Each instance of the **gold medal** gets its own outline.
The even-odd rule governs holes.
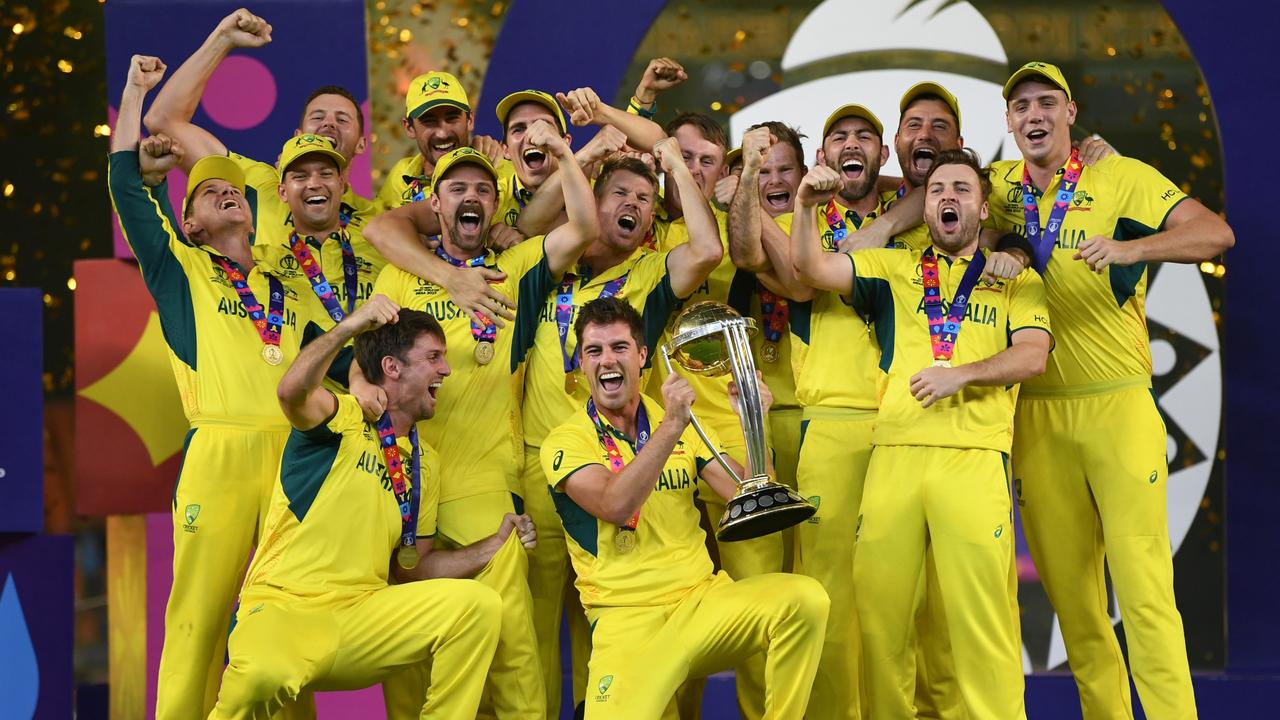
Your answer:
[[[933,363],[933,367],[951,368],[952,366],[951,362],[948,360],[935,359]]]
[[[619,528],[615,535],[614,545],[617,552],[624,555],[629,553],[634,549],[636,541],[635,535],[635,531],[627,528]]]
[[[278,345],[270,344],[264,344],[261,353],[263,358],[269,365],[276,366],[281,364],[284,356],[282,351]]]
[[[400,547],[396,554],[396,559],[399,566],[406,570],[413,570],[418,564],[420,555],[415,545],[405,545]]]
[[[494,359],[494,343],[490,341],[480,341],[475,344],[474,355],[476,362],[480,365],[487,365]]]
[[[577,380],[576,375],[572,372],[570,372],[565,375],[565,392],[569,395],[574,395],[577,387]]]
[[[776,343],[770,342],[765,342],[762,348],[762,356],[766,363],[775,363],[778,359],[778,347]]]

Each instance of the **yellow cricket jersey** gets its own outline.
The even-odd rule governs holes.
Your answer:
[[[340,592],[377,590],[387,585],[390,563],[401,538],[402,519],[380,445],[377,428],[363,419],[361,408],[351,395],[337,395],[337,411],[328,421],[308,431],[292,430],[286,442],[262,537],[245,580],[245,590],[269,588],[305,598]],[[427,444],[419,442],[421,489],[417,522],[418,538],[430,538],[435,535],[440,476],[438,455]],[[397,438],[407,482],[412,483],[411,467],[412,451],[408,438]]]
[[[319,329],[327,331],[336,324],[324,309],[298,262],[289,249],[289,236],[295,230],[289,206],[278,198],[279,175],[274,167],[231,153],[230,157],[246,172],[246,186],[256,189],[256,202],[250,203],[255,215],[255,234],[254,255],[257,262],[280,276],[305,287]],[[348,187],[343,197],[340,211],[347,219],[346,232],[356,259],[357,278],[355,308],[371,296],[374,282],[387,261],[363,236],[362,227],[378,213],[373,203],[353,193]],[[320,239],[309,236],[304,237],[343,310],[348,310],[348,292],[344,278],[343,259],[338,233],[332,233],[328,238]]]
[[[659,605],[676,601],[713,574],[713,567],[705,545],[706,534],[700,525],[700,512],[695,505],[698,473],[715,458],[690,425],[685,430],[665,465],[653,491],[643,503],[635,533],[634,549],[620,554],[614,545],[618,527],[593,516],[575,503],[564,491],[561,482],[578,470],[593,465],[609,468],[608,457],[595,425],[585,411],[585,401],[576,412],[547,436],[539,455],[564,529],[580,596],[584,608]],[[601,415],[600,419],[614,439],[625,462],[630,463],[635,457],[634,441],[614,427]],[[659,403],[642,396],[651,429],[656,430],[664,414]],[[722,452],[713,430],[707,428],[718,452]]]
[[[1100,235],[1123,241],[1144,237],[1163,230],[1167,216],[1187,195],[1155,169],[1132,158],[1112,156],[1084,169],[1067,210],[1044,280],[1058,342],[1044,374],[1023,384],[1025,397],[1095,394],[1125,387],[1150,385],[1151,360],[1144,305],[1147,281],[1146,263],[1107,267],[1101,274],[1093,272],[1084,261],[1072,259],[1084,239]],[[1022,183],[1024,162],[1001,161],[992,165],[989,227],[1026,235]],[[1047,224],[1063,172],[1061,168],[1051,185],[1038,197],[1041,225]]]
[[[424,170],[424,157],[418,153],[396,162],[378,192],[376,202],[382,208],[388,210],[424,200],[431,191],[431,175]],[[512,216],[509,211],[518,204],[513,194],[512,180],[515,176],[515,169],[510,161],[504,159],[495,166],[498,176],[499,210],[493,222],[503,222],[514,227],[518,211]]]
[[[755,280],[752,274],[738,271],[731,259],[727,243],[727,213],[712,207],[724,253],[721,261],[702,284],[687,300],[688,306],[705,300],[731,304],[742,314],[747,314]],[[729,403],[728,386],[731,376],[708,377],[682,373],[694,390],[698,398],[696,413],[705,426],[713,427],[724,437],[736,438],[742,435],[739,420]],[[689,241],[687,226],[683,217],[673,221],[654,220],[655,246],[662,251],[669,251]],[[655,358],[655,371],[650,380],[647,392],[660,398],[660,389],[668,374],[665,365]],[[669,342],[670,331],[662,333],[662,343]]]
[[[124,235],[139,262],[145,284],[154,299],[186,417],[194,427],[207,422],[281,431],[289,427],[276,398],[276,386],[296,356],[311,311],[302,294],[306,288],[286,279],[280,283],[284,298],[280,345],[284,360],[277,366],[263,360],[263,342],[223,268],[214,261],[218,255],[208,246],[191,244],[182,234],[164,184],[150,189],[142,185],[137,150],[112,152],[109,164],[109,189]],[[269,282],[262,266],[247,269],[248,285],[264,310],[269,308]]]
[[[995,450],[1008,453],[1012,442],[1013,416],[1017,387],[967,387],[925,409],[910,393],[910,378],[934,362],[921,274],[921,250],[872,249],[858,250],[850,256],[855,276],[853,308],[872,321],[881,350],[878,366],[879,412],[872,434],[872,445],[911,445]],[[1025,328],[1038,328],[1051,332],[1043,280],[1033,272],[1024,272],[1012,281],[978,282],[971,294],[951,362],[957,366],[990,358],[1010,346],[1012,333]],[[939,252],[938,271],[944,312],[960,283],[971,258],[951,259]]]
[[[802,407],[820,407],[876,411],[878,405],[878,379],[876,366],[880,359],[880,348],[867,323],[850,309],[850,302],[837,293],[819,290],[811,301],[792,303],[789,316],[797,399]],[[886,198],[882,196],[878,205],[863,218],[836,201],[836,208],[844,218],[847,232],[852,233],[874,221],[887,209]],[[827,252],[839,252],[833,231],[829,226],[823,205],[815,209],[822,249]],[[777,221],[790,232],[793,214],[780,215]]]
[[[537,235],[498,255],[488,250],[484,266],[506,272],[506,279],[494,288],[517,303],[516,321],[497,331],[492,362],[482,365],[476,359],[476,341],[469,318],[456,306],[445,289],[394,266],[386,267],[373,288],[404,307],[424,311],[438,319],[445,332],[451,373],[439,389],[435,417],[419,424],[423,439],[440,450],[446,477],[441,490],[441,502],[517,487],[524,457],[520,404],[524,382],[523,364],[538,326],[538,315],[554,283],[544,252],[544,237]]]
[[[527,362],[523,414],[525,444],[538,447],[550,431],[585,406],[588,396],[587,383],[580,370],[573,371],[577,378],[572,396],[566,392],[564,363],[558,330],[556,312],[560,290],[568,285],[571,289],[569,326],[564,348],[571,358],[577,349],[573,325],[579,309],[588,302],[600,297],[602,291],[624,276],[626,280],[615,296],[627,302],[642,315],[645,326],[645,339],[649,352],[649,363],[660,363],[656,356],[658,341],[671,314],[682,303],[672,289],[667,267],[668,253],[651,251],[640,247],[630,258],[594,277],[589,276],[581,265],[572,277],[568,274],[546,299],[539,312],[533,346]]]

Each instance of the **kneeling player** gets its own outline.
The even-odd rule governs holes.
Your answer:
[[[732,495],[735,483],[689,426],[694,393],[686,381],[674,373],[662,384],[664,407],[640,394],[640,371],[647,357],[642,317],[624,301],[607,297],[584,305],[575,326],[582,366],[592,395],[585,407],[549,434],[541,449],[541,461],[566,532],[580,596],[593,629],[585,717],[659,718],[682,682],[733,666],[756,653],[765,653],[766,717],[802,717],[821,650],[829,602],[817,581],[796,575],[764,574],[736,582],[713,569],[693,499],[699,475],[725,499]],[[761,383],[765,413],[773,399]],[[737,462],[720,453],[739,472]]]
[[[282,379],[277,394],[293,429],[286,445],[263,536],[245,582],[219,698],[211,717],[267,717],[303,690],[356,689],[377,683],[399,668],[431,661],[429,694],[423,697],[422,717],[474,718],[500,626],[501,598],[476,581],[439,579],[388,586],[388,570],[395,552],[398,576],[407,579],[420,557],[427,566],[439,560],[430,554],[439,491],[438,460],[430,448],[419,445],[414,424],[435,414],[435,390],[448,372],[443,331],[435,320],[423,312],[403,310],[379,294],[303,350]],[[356,335],[355,351],[370,381],[385,390],[388,408],[377,423],[367,423],[352,396],[338,397],[320,386],[326,369],[339,350]]]

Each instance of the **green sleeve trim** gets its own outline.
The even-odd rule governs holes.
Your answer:
[[[598,556],[598,520],[575,502],[566,493],[558,492],[548,484],[548,489],[566,532],[580,547],[594,557]]]
[[[303,521],[328,476],[337,457],[343,436],[328,430],[327,423],[305,432],[295,429],[290,434],[282,455],[280,477],[283,492],[288,500],[288,507],[298,521]]]
[[[1050,336],[1051,344],[1050,351],[1051,353],[1056,346],[1056,338],[1050,330],[1040,326],[1020,326],[1015,328],[1011,328],[1008,333],[1009,341],[1011,345],[1013,335],[1022,330],[1039,330]]]
[[[167,200],[167,182],[148,192],[142,182],[137,150],[115,152],[110,155],[108,176],[109,190],[125,237],[139,262],[144,282],[155,301],[166,343],[177,358],[193,370],[197,370],[197,344],[195,316],[189,279],[181,263],[173,253],[170,242],[183,240],[178,227],[173,224],[172,209]],[[161,203],[156,200],[157,195],[165,200]]]
[[[349,344],[339,350],[325,372],[325,376],[345,389],[349,387],[349,379],[350,367],[354,359],[354,350],[353,345]],[[303,330],[302,338],[300,346],[304,348],[326,333],[315,321],[308,321]]]
[[[811,343],[811,329],[812,301],[788,301],[788,321],[790,332],[807,345]]]
[[[509,370],[514,373],[533,348],[539,324],[539,317],[546,300],[555,289],[555,280],[551,272],[545,250],[545,237],[544,235],[542,256],[538,264],[531,268],[520,278]]]
[[[855,275],[855,284],[852,305],[853,309],[864,320],[873,324],[876,337],[881,350],[879,366],[881,370],[887,373],[892,364],[894,353],[895,325],[894,302],[888,281],[880,278],[868,278]]]
[[[671,315],[682,306],[684,301],[676,296],[672,287],[669,271],[662,276],[659,284],[647,295],[641,315],[644,321],[644,334],[648,355],[645,364],[646,368],[651,367],[654,361],[658,345]]]

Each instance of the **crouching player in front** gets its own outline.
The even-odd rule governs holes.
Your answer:
[[[772,573],[735,581],[713,570],[694,500],[699,475],[724,499],[732,496],[736,483],[714,459],[713,450],[705,446],[690,426],[693,391],[685,380],[674,373],[662,384],[663,406],[640,395],[640,372],[647,358],[643,320],[624,300],[610,298],[591,301],[582,308],[574,328],[591,398],[574,416],[548,434],[539,456],[566,533],[581,600],[593,630],[585,718],[657,718],[663,716],[677,688],[686,680],[729,668],[758,653],[765,654],[765,717],[798,718],[804,713],[821,649],[829,604],[824,589],[809,577]],[[765,413],[773,398],[761,382]],[[736,462],[720,452],[730,466],[741,472]]]
[[[440,482],[436,452],[418,442],[414,424],[434,415],[436,389],[449,373],[443,332],[435,319],[425,313],[402,309],[378,294],[305,348],[283,377],[278,390],[281,407],[294,428],[286,444],[263,535],[245,581],[214,718],[267,717],[304,690],[356,689],[376,684],[400,668],[431,661],[429,692],[423,697],[422,717],[474,719],[500,627],[501,601],[497,593],[475,581],[443,579],[388,585],[389,566],[401,581],[450,574],[451,553],[431,552]],[[377,423],[365,422],[359,404],[349,395],[336,396],[321,386],[325,371],[338,351],[354,337],[356,354],[369,381],[386,391],[387,409]],[[501,540],[524,521],[512,515]]]

